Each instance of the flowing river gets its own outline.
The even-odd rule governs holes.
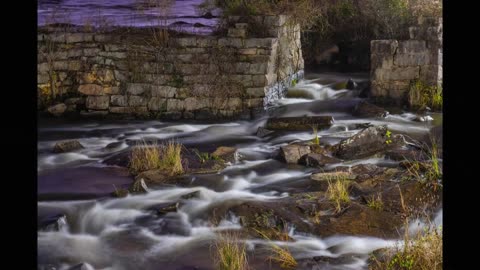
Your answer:
[[[212,257],[215,239],[221,231],[240,231],[242,227],[239,217],[230,212],[214,226],[209,219],[212,210],[220,206],[233,206],[248,202],[277,201],[309,190],[313,168],[288,165],[273,158],[271,154],[292,141],[313,139],[313,132],[289,132],[263,137],[256,136],[257,129],[266,123],[267,116],[256,120],[215,123],[198,122],[126,121],[86,121],[78,122],[44,119],[40,121],[38,135],[38,223],[55,216],[64,215],[57,223],[59,230],[38,230],[38,269],[67,269],[84,262],[83,269],[113,269],[118,270],[147,269],[215,269]],[[399,110],[390,112],[385,118],[359,118],[351,115],[351,110],[361,99],[356,92],[337,87],[350,78],[358,81],[367,80],[367,74],[307,74],[307,78],[290,89],[288,97],[280,100],[268,111],[271,116],[309,116],[332,115],[335,123],[328,129],[318,131],[321,143],[334,144],[359,132],[358,124],[367,122],[374,125],[386,124],[392,132],[405,134],[413,138],[422,139],[433,126],[441,125],[442,114],[430,114],[434,121],[414,122],[415,114]],[[128,150],[132,142],[143,139],[173,139],[185,145],[207,151],[219,146],[229,146],[238,148],[238,159],[217,174],[188,175],[180,184],[151,186],[146,194],[115,198],[110,195],[115,189],[128,187],[134,181],[125,168],[108,164],[106,160]],[[380,238],[357,235],[333,235],[326,237],[310,234],[288,225],[291,241],[274,241],[277,245],[288,248],[299,264],[297,269],[367,269],[367,259],[372,251],[398,244],[398,238]],[[277,265],[268,261],[268,239],[240,239],[246,244],[250,267],[254,269],[279,269]],[[399,162],[381,157],[370,158],[343,162],[333,166],[353,166],[357,164],[374,164],[380,167],[395,167]],[[69,153],[52,153],[54,143],[68,139],[77,139],[86,148]],[[148,209],[156,205],[179,202],[178,211],[158,216]],[[433,220],[435,225],[442,225],[442,212],[440,208]],[[422,228],[422,222],[417,222],[412,230]]]

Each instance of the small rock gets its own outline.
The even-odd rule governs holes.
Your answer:
[[[256,134],[257,136],[262,138],[267,136],[275,132],[270,130],[269,130],[263,127],[259,127]]]
[[[179,204],[178,202],[168,202],[166,203],[162,203],[151,206],[146,209],[146,210],[153,211],[158,215],[164,215],[170,212],[176,212],[178,208]]]
[[[385,117],[390,114],[389,113],[389,112],[380,107],[373,104],[371,104],[365,101],[360,101],[354,108],[352,113],[354,116],[361,117]]]
[[[212,154],[212,156],[220,158],[228,162],[235,162],[237,159],[237,149],[233,147],[231,147],[219,146]]]
[[[310,146],[306,145],[293,144],[280,147],[280,155],[283,160],[287,163],[292,164],[298,164],[298,163],[302,156],[311,153]]]
[[[54,116],[58,117],[62,115],[63,115],[67,108],[67,106],[63,103],[59,103],[61,104],[58,104],[48,107],[47,111]]]
[[[119,142],[114,142],[109,144],[104,147],[107,149],[113,149],[118,147],[122,145],[124,143],[121,141]]]
[[[306,155],[305,155],[300,159],[300,163],[306,166],[313,167],[322,167],[328,164],[338,163],[342,161],[339,159],[322,154],[310,153]]]
[[[357,83],[355,82],[350,78],[347,82],[346,87],[346,89],[351,90],[355,90],[357,87]]]
[[[200,191],[196,191],[189,193],[181,196],[180,198],[186,200],[193,199],[191,198],[196,198],[200,195]]]
[[[54,147],[53,151],[56,153],[62,153],[69,152],[81,149],[85,148],[84,147],[78,140],[69,140],[71,141],[67,141],[57,142]]]

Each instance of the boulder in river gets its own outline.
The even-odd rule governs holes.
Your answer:
[[[353,115],[359,117],[385,117],[390,113],[387,111],[383,108],[365,101],[360,101],[354,108],[352,112]]]
[[[220,158],[225,161],[228,162],[235,162],[237,158],[238,152],[237,154],[237,149],[233,147],[219,146],[212,154],[213,157]]]
[[[270,130],[269,130],[263,127],[259,127],[257,131],[256,135],[261,138],[265,137],[275,132]]]
[[[383,125],[381,126],[374,126],[362,130],[358,133],[351,137],[343,140],[338,144],[336,146],[335,156],[342,159],[353,159],[364,158],[385,150],[390,149],[395,146],[400,145],[400,136],[388,135],[392,133],[388,131],[387,126]]]
[[[176,212],[179,206],[179,203],[177,202],[164,202],[166,203],[161,203],[150,206],[145,210],[147,210],[155,212],[155,214],[159,216],[164,215],[170,212]]]
[[[310,153],[308,154],[303,156],[300,160],[300,164],[311,167],[322,167],[328,164],[338,163],[342,161],[339,159],[322,154]]]
[[[311,153],[310,146],[306,145],[296,144],[292,144],[280,147],[280,156],[286,163],[293,164],[298,164],[301,158],[305,155]]]
[[[333,118],[330,116],[303,116],[301,117],[290,117],[270,118],[268,119],[265,128],[272,130],[282,130],[299,131],[312,130],[312,127],[316,126],[318,129],[322,129],[329,128],[333,122]]]
[[[155,170],[150,170],[142,172],[135,177],[135,182],[132,187],[136,185],[137,185],[137,191],[135,192],[140,192],[141,190],[145,190],[147,189],[143,188],[140,181],[143,179],[145,184],[148,183],[164,183],[168,181],[172,176],[166,171],[161,169],[153,169]]]
[[[82,144],[77,140],[68,140],[70,141],[65,141],[57,142],[54,147],[53,151],[56,153],[62,153],[69,152],[77,150],[82,149],[84,148]]]
[[[63,103],[59,103],[61,104],[58,104],[48,107],[47,111],[52,115],[57,117],[63,115],[65,112],[67,108],[67,106]]]

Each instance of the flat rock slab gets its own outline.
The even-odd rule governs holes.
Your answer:
[[[330,116],[313,116],[309,117],[305,116],[303,117],[290,117],[272,118],[268,119],[265,128],[271,130],[284,130],[299,131],[312,130],[312,126],[317,126],[318,129],[322,129],[329,128],[333,122],[333,118]]]
[[[101,168],[95,167],[80,167],[74,168],[51,170],[43,172],[38,176],[37,187],[38,187],[37,194],[39,200],[61,200],[84,199],[107,197],[117,188],[127,188],[133,181],[133,177],[129,176],[128,170],[123,168],[111,167],[105,167]]]

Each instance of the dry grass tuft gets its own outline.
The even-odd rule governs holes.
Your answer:
[[[215,243],[214,260],[218,270],[245,270],[249,269],[246,251],[245,243],[239,241],[238,235],[231,233],[223,233],[220,237]]]
[[[182,145],[173,141],[170,141],[161,145],[155,144],[148,145],[145,141],[140,145],[135,146],[132,151],[128,167],[133,174],[137,174],[141,172],[156,169],[162,169],[167,171],[172,174],[181,174],[185,170],[183,170],[181,154]]]

